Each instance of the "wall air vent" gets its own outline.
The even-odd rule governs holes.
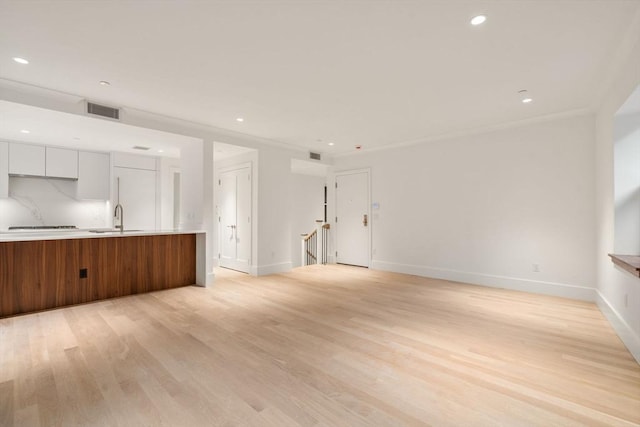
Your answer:
[[[87,102],[87,113],[93,115],[111,119],[118,120],[120,115],[119,109],[89,102]]]
[[[146,151],[150,149],[150,147],[142,146],[137,146],[137,145],[132,147],[133,149],[138,150]]]
[[[321,155],[320,153],[310,152],[309,154],[309,158],[313,160],[321,160]]]

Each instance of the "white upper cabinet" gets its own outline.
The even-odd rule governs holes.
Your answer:
[[[78,151],[70,149],[60,148],[18,143],[9,143],[8,174],[13,175],[38,176],[45,177],[78,179]]]
[[[16,175],[45,176],[45,147],[43,146],[15,143],[9,143],[9,174]]]
[[[79,151],[78,156],[78,168],[77,199],[85,199],[108,200],[110,196],[110,155],[106,153]]]
[[[8,159],[8,149],[9,143],[0,141],[0,198],[7,198],[8,196]]]
[[[46,147],[45,176],[50,177],[76,179],[78,178],[78,151],[76,150],[51,147]]]

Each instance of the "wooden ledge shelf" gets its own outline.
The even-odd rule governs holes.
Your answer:
[[[636,276],[636,277],[640,277],[640,256],[632,255],[623,255],[609,254],[609,256],[614,264],[615,264]]]

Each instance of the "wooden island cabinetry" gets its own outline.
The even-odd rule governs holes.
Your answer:
[[[95,238],[71,238],[52,240],[0,241],[0,317],[140,293],[196,284],[196,234],[155,234],[153,235],[119,236]]]

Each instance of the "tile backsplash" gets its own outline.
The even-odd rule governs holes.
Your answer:
[[[0,231],[6,231],[9,226],[42,225],[74,225],[80,228],[96,228],[111,227],[111,213],[110,202],[98,200],[77,200],[75,196],[77,182],[69,180],[22,177],[9,177],[9,199],[0,199]]]

